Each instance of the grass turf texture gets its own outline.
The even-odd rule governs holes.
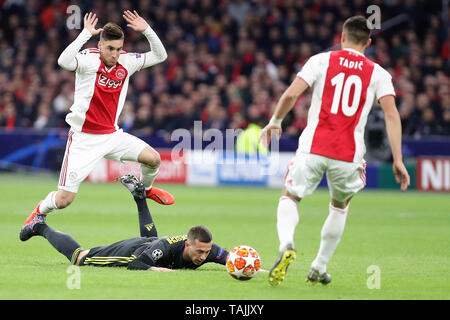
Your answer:
[[[360,299],[450,299],[449,258],[450,200],[448,194],[387,191],[363,191],[353,199],[343,238],[327,267],[334,280],[329,286],[305,284],[305,277],[318,249],[322,224],[328,214],[328,192],[320,189],[313,195],[303,200],[300,205],[300,219],[295,238],[298,253],[297,260],[290,266],[285,280],[279,287],[271,287],[267,280],[267,273],[259,273],[253,280],[243,282],[232,279],[220,264],[207,264],[196,270],[181,270],[169,273],[142,271],[129,271],[124,268],[81,267],[80,289],[68,289],[67,282],[73,274],[68,272],[69,262],[41,237],[35,237],[26,242],[19,241],[19,230],[25,219],[40,199],[56,187],[57,177],[12,175],[0,176],[0,210],[1,214],[0,235],[0,299],[183,299],[192,300],[253,299],[257,300]],[[277,255],[276,210],[280,191],[275,189],[240,187],[207,188],[165,184],[166,189],[174,194],[176,202],[173,206],[165,207],[148,200],[160,236],[185,234],[190,226],[200,224],[208,226],[213,233],[214,242],[228,249],[241,244],[253,246],[261,255],[263,268],[270,269]],[[51,227],[71,235],[85,248],[107,244],[139,235],[137,212],[134,202],[128,191],[119,184],[92,184],[84,182],[72,206],[50,216],[47,221]],[[380,289],[368,289],[367,282],[372,273],[366,272],[370,265],[378,265],[380,272]]]

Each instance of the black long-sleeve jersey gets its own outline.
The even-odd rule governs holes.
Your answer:
[[[173,269],[196,269],[202,265],[195,265],[192,261],[187,261],[183,260],[183,252],[187,238],[186,234],[179,236],[171,236],[162,238],[154,237],[140,237],[123,240],[107,246],[91,248],[87,255],[81,260],[80,265],[109,266],[126,267],[131,270],[146,270],[152,267],[161,267]],[[212,262],[225,265],[228,251],[213,243],[210,253],[202,264]]]
[[[145,270],[153,266],[158,267],[163,267],[171,269],[196,269],[202,265],[197,265],[190,261],[185,261],[183,258],[183,253],[187,239],[187,236],[174,236],[162,238],[159,238],[146,245],[141,246],[135,250],[133,254],[136,258],[131,261],[128,265],[128,269],[137,270]],[[210,253],[202,264],[210,262],[213,262],[225,265],[228,251],[213,243]]]

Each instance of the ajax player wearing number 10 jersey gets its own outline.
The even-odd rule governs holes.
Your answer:
[[[281,121],[294,105],[298,97],[309,87],[313,87],[311,105],[308,114],[308,122],[299,139],[299,145],[295,156],[289,164],[277,210],[277,230],[280,243],[279,248],[279,255],[269,274],[269,284],[278,285],[284,278],[288,267],[295,258],[294,233],[299,220],[297,207],[300,200],[314,192],[326,171],[327,182],[331,198],[329,206],[329,214],[322,228],[320,248],[307,276],[307,281],[329,284],[331,277],[326,271],[326,266],[337,246],[343,232],[349,208],[350,199],[365,186],[366,180],[364,154],[365,154],[364,131],[368,115],[375,100],[379,103],[384,113],[387,131],[393,158],[393,169],[397,182],[401,184],[401,190],[405,191],[409,184],[410,178],[402,160],[401,143],[401,121],[394,101],[395,93],[390,74],[380,66],[364,56],[364,51],[371,44],[370,33],[366,19],[361,16],[354,16],[345,21],[341,38],[341,50],[320,53],[311,57],[305,64],[291,85],[283,94],[268,125],[261,131],[261,141],[268,145],[273,134],[281,136]]]
[[[125,101],[130,76],[140,70],[162,62],[167,58],[166,50],[157,35],[148,24],[136,11],[132,12],[127,10],[123,15],[128,27],[143,34],[148,40],[151,50],[145,53],[127,53],[123,51],[124,33],[118,24],[108,23],[102,28],[96,29],[98,19],[95,14],[89,13],[84,16],[84,29],[79,35],[60,55],[57,63],[64,69],[75,72],[75,85],[74,102],[66,119],[70,127],[64,158],[61,169],[58,190],[50,192],[45,199],[41,201],[25,221],[25,225],[32,222],[36,215],[46,215],[53,210],[65,208],[74,200],[80,184],[87,177],[99,160],[103,158],[121,161],[135,161],[141,163],[141,179],[146,189],[146,196],[161,204],[168,205],[174,203],[174,197],[165,191],[152,186],[159,170],[160,162],[159,153],[142,140],[122,131],[118,126],[118,119]],[[80,51],[83,45],[93,36],[100,34],[99,48],[88,48]]]

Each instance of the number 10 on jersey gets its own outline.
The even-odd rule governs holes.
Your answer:
[[[345,81],[345,73],[341,72],[331,79],[331,84],[335,89],[331,109],[331,114],[337,114],[338,112],[339,105],[343,106],[342,107],[342,111],[345,116],[349,117],[353,116],[356,112],[360,103],[362,88],[362,83],[361,78],[357,75],[350,75]],[[349,103],[350,93],[353,86],[354,90],[353,98],[350,105]]]

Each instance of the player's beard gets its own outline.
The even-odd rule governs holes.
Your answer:
[[[102,61],[103,61],[106,66],[107,67],[109,68],[113,66],[118,62],[113,59],[114,58],[107,59],[103,56],[101,56]]]

